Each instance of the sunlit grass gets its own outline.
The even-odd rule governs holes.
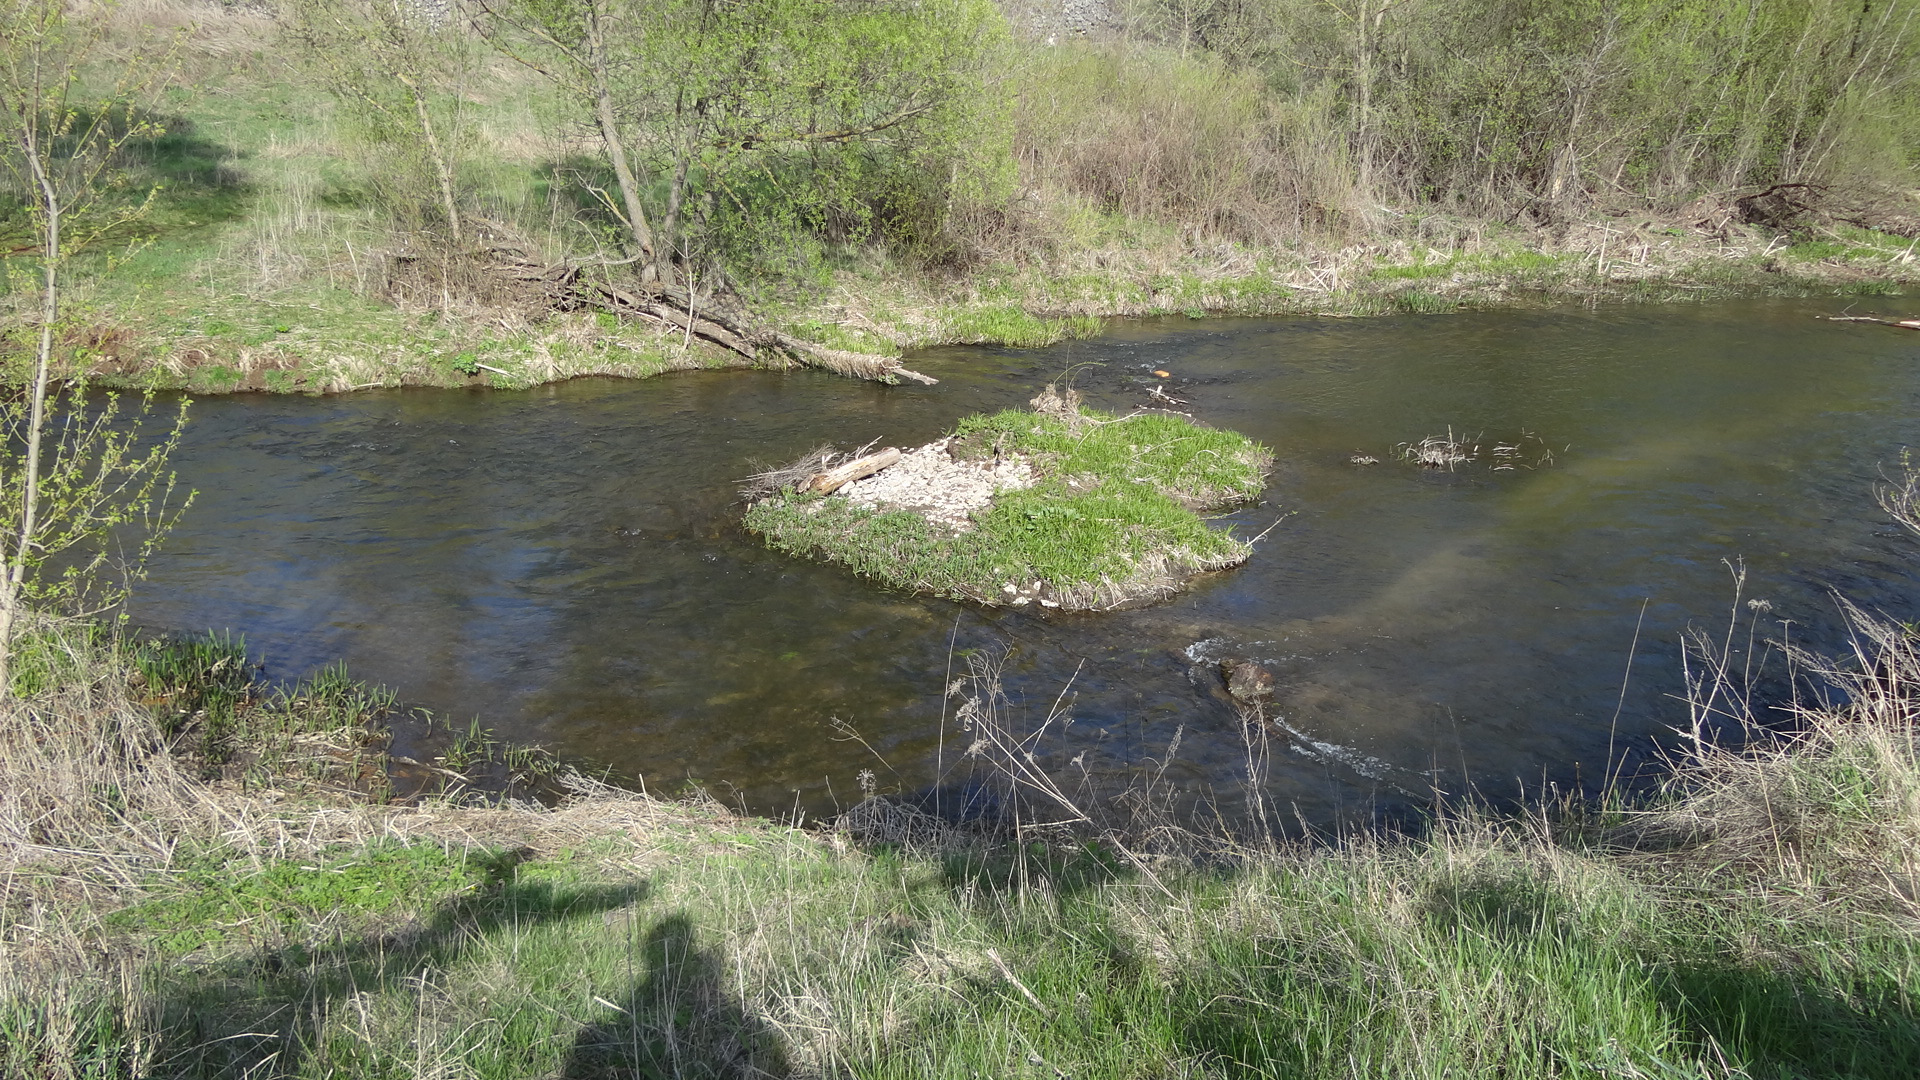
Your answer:
[[[1868,923],[1782,921],[1769,907],[1547,842],[1524,827],[1462,826],[1419,841],[1274,851],[1210,870],[1164,862],[1152,887],[1108,849],[955,845],[939,851],[859,847],[756,823],[714,824],[542,854],[385,844],[339,849],[203,879],[191,861],[149,901],[107,919],[107,939],[158,950],[128,1009],[109,986],[32,1006],[10,997],[0,1027],[17,1038],[56,1004],[102,1020],[70,1032],[73,1059],[111,1058],[113,1046],[149,1046],[161,1077],[232,1076],[271,1062],[277,1076],[312,1077],[455,1071],[492,1080],[541,1075],[738,1075],[740,1071],[889,1077],[1227,1075],[1345,1078],[1428,1075],[1523,1078],[1577,1075],[1907,1077],[1920,1063],[1911,989],[1920,954],[1910,933]]]

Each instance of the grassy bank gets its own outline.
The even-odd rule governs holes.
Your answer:
[[[1796,733],[1731,752],[1696,744],[1660,791],[1627,804],[1550,807],[1520,818],[1446,814],[1423,836],[1310,842],[1227,840],[1136,818],[1125,828],[952,826],[881,797],[809,830],[734,815],[708,802],[667,802],[571,777],[557,807],[442,793],[396,798],[380,756],[390,701],[333,675],[285,694],[262,692],[220,643],[129,648],[72,625],[44,624],[0,722],[0,1071],[8,1077],[423,1076],[1060,1076],[1909,1077],[1920,1065],[1920,751],[1915,741],[1920,653],[1908,629],[1861,620],[1874,668],[1825,667],[1853,704],[1802,712]],[[472,763],[452,751],[424,765],[435,776]]]
[[[1742,223],[1728,195],[1559,204],[1550,213],[1417,200],[1404,193],[1301,188],[1311,163],[1352,170],[1344,151],[1297,146],[1278,103],[1230,62],[1144,36],[1039,47],[1016,34],[994,84],[1006,91],[1015,184],[1000,202],[950,202],[937,244],[766,236],[770,272],[734,282],[742,301],[787,333],[831,348],[889,355],[949,342],[1036,346],[1092,334],[1114,316],[1439,314],[1466,308],[1565,301],[1675,302],[1739,295],[1889,295],[1920,279],[1912,238],[1825,219],[1786,228]],[[113,197],[142,211],[89,238],[58,331],[66,357],[97,380],[219,393],[250,390],[315,393],[398,385],[523,387],[592,373],[630,377],[746,363],[680,332],[588,312],[561,312],[500,291],[436,288],[409,275],[421,237],[395,231],[383,146],[293,58],[280,21],[254,8],[175,0],[137,0],[116,9],[108,56],[155,52],[179,35],[178,69],[155,114],[164,131],[122,152]],[[452,98],[471,145],[458,176],[467,215],[496,242],[549,262],[598,256],[611,220],[587,189],[606,182],[590,132],[566,116],[553,86],[504,56],[478,58]],[[24,328],[31,300],[16,284],[0,301]],[[26,242],[23,219],[0,213],[0,240]]]
[[[778,551],[835,562],[886,585],[989,605],[1037,603],[1067,610],[1103,609],[1166,597],[1194,575],[1240,564],[1251,554],[1251,543],[1207,524],[1198,512],[1223,509],[1257,497],[1273,460],[1268,450],[1235,433],[1206,428],[1174,414],[1139,413],[1121,417],[1081,408],[1073,390],[1063,397],[1049,387],[1031,411],[1013,410],[965,418],[933,453],[988,467],[1008,460],[1031,472],[1019,487],[1003,488],[957,523],[935,520],[911,501],[942,498],[937,481],[906,496],[908,504],[858,502],[845,495],[818,495],[786,485],[758,500],[747,511],[742,523]]]

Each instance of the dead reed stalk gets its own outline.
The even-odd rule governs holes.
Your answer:
[[[1652,807],[1631,813],[1614,839],[1657,853],[1666,865],[1743,875],[1763,889],[1780,888],[1846,907],[1920,919],[1920,639],[1912,628],[1835,596],[1849,635],[1846,653],[1832,657],[1787,641],[1762,641],[1756,624],[1771,608],[1763,601],[1748,601],[1744,629],[1737,594],[1734,616],[1723,634],[1693,633],[1687,642],[1689,728],[1682,731],[1684,752]],[[1758,689],[1769,652],[1787,664],[1794,693],[1784,702],[1766,700]],[[1736,590],[1745,574],[1735,567]]]

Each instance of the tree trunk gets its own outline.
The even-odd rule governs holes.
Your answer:
[[[451,237],[457,247],[462,241],[462,229],[455,196],[451,164],[443,152],[434,132],[425,96],[413,79],[396,72],[396,76],[409,90],[438,180],[444,212],[447,216]]]
[[[682,250],[679,242],[680,226],[691,156],[691,150],[683,148],[676,156],[666,211],[663,217],[660,232],[660,242],[667,252],[668,259],[689,263],[688,253]],[[691,290],[691,267],[688,279]]]
[[[11,645],[23,596],[28,561],[38,529],[37,517],[41,461],[44,439],[45,405],[49,382],[55,322],[58,316],[58,268],[61,245],[60,227],[62,210],[60,199],[39,153],[40,148],[30,129],[21,145],[45,212],[40,336],[37,346],[27,428],[24,434],[25,455],[20,522],[0,585],[0,700],[10,694]]]
[[[1357,151],[1359,185],[1364,199],[1372,200],[1373,149],[1371,120],[1373,71],[1372,64],[1373,43],[1369,34],[1369,13],[1364,4],[1358,9],[1355,63],[1356,101],[1355,146]]]
[[[630,234],[640,257],[642,280],[655,280],[658,275],[658,260],[654,240],[640,199],[638,182],[630,166],[619,131],[613,104],[602,17],[598,5],[593,5],[587,15],[588,57],[597,121],[621,193]]]

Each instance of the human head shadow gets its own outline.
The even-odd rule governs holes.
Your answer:
[[[722,960],[716,950],[699,946],[693,920],[679,912],[651,925],[641,946],[646,975],[606,1019],[586,1026],[579,1032],[561,1075],[571,1080],[620,1080],[661,1077],[690,1080],[789,1076],[790,1070],[776,1033],[729,993],[724,984]]]
[[[645,882],[608,886],[570,886],[514,880],[514,868],[525,853],[507,852],[488,861],[485,868],[491,880],[483,889],[443,901],[428,918],[410,926],[316,946],[295,943],[215,963],[172,979],[163,1019],[161,1056],[176,1075],[244,1075],[261,1079],[299,1075],[304,1061],[319,1049],[330,1014],[348,999],[447,970],[496,933],[579,918],[641,902],[649,891]]]

